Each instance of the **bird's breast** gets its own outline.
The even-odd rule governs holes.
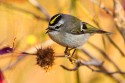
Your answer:
[[[63,32],[52,31],[54,32],[50,32],[48,33],[51,39],[57,43],[61,45],[66,47],[67,46],[70,48],[76,48],[81,46],[87,41],[90,36],[90,34],[84,34],[76,35],[68,33],[63,33],[65,32],[61,33]]]

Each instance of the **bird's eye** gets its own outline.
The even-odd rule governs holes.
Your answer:
[[[61,27],[57,26],[56,25],[55,29],[59,29]]]

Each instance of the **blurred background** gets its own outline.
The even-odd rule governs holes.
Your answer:
[[[1,52],[4,47],[11,47],[15,51],[11,53],[0,54],[0,68],[4,76],[4,83],[125,83],[125,76],[123,73],[115,74],[108,74],[104,72],[93,72],[85,66],[81,66],[77,71],[67,71],[60,67],[62,64],[70,68],[75,67],[65,58],[55,58],[54,65],[46,71],[38,65],[36,63],[36,56],[30,55],[26,55],[26,57],[20,54],[22,52],[26,52],[33,53],[39,46],[46,47],[52,47],[57,55],[63,54],[65,49],[65,48],[53,42],[48,36],[45,29],[48,27],[48,21],[50,17],[58,13],[70,14],[79,18],[83,21],[89,23],[94,26],[101,29],[113,33],[108,36],[104,35],[96,34],[90,38],[88,42],[82,47],[95,58],[100,61],[104,61],[103,68],[104,66],[105,71],[114,72],[114,71],[125,72],[125,16],[124,10],[125,6],[125,0],[0,0],[0,46]],[[81,51],[77,51],[77,55],[89,61],[91,58]],[[100,67],[95,68],[100,70]]]

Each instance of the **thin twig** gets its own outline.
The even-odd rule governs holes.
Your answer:
[[[119,83],[119,80],[115,77],[114,76],[107,73],[105,73],[106,75],[112,78]],[[88,52],[86,50],[82,49],[84,53],[92,59],[94,58],[90,56],[93,56]],[[101,70],[107,71],[107,69],[103,66],[102,66],[97,67]],[[96,60],[96,59],[95,58],[95,60]],[[97,60],[97,62],[98,62],[98,61]],[[121,71],[120,70],[120,72],[121,72]]]
[[[51,17],[47,10],[40,4],[39,3],[37,0],[28,0],[31,5],[32,5],[40,11],[45,15],[48,21],[49,21]]]
[[[47,21],[47,19],[45,18],[41,18],[43,17],[38,16],[32,12],[19,8],[11,4],[7,3],[0,3],[3,5],[8,8],[18,11],[28,14],[32,15],[34,17],[39,20]]]
[[[114,9],[113,13],[104,5],[103,4],[99,4],[99,1],[97,0],[90,0],[97,5],[102,9],[108,14],[113,17],[115,24],[116,28],[121,35],[124,40],[125,43],[125,36],[123,35],[125,35],[121,29],[124,28],[125,24],[125,13],[123,8],[119,1],[120,0],[113,0],[114,5]]]
[[[12,68],[16,65],[27,56],[25,55],[19,55],[15,62],[11,63],[9,63],[11,64],[1,69],[3,71],[5,71]]]
[[[121,55],[125,57],[124,51],[123,53],[122,50],[114,43],[116,42],[112,42],[114,41],[108,36],[106,36],[111,43],[111,45],[112,43],[114,47],[119,51]]]
[[[87,53],[87,50],[86,50],[82,48],[83,49],[78,49],[80,50],[88,56],[89,56],[90,59],[97,60],[92,56],[91,55],[88,51]]]
[[[107,14],[112,15],[113,15],[112,11],[111,11],[106,7],[104,7],[106,6],[98,1],[100,0],[90,0],[97,5],[98,7],[99,5],[99,8],[103,9]]]
[[[109,62],[111,62],[118,71],[121,71],[119,67],[117,66],[115,62],[112,61],[112,59],[110,59],[106,53],[102,50],[93,44],[89,42],[88,43],[100,52]]]

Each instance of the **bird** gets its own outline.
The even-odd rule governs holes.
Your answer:
[[[111,33],[97,28],[86,22],[84,22],[78,18],[72,15],[60,13],[58,13],[51,17],[51,19],[50,19],[48,24],[48,28],[46,29],[48,34],[51,39],[60,45],[67,48],[65,49],[64,53],[69,56],[70,54],[70,50],[74,49],[73,54],[72,52],[72,57],[74,53],[75,53],[76,49],[80,48],[86,43],[90,36],[91,36],[96,33],[105,34],[109,34]]]

